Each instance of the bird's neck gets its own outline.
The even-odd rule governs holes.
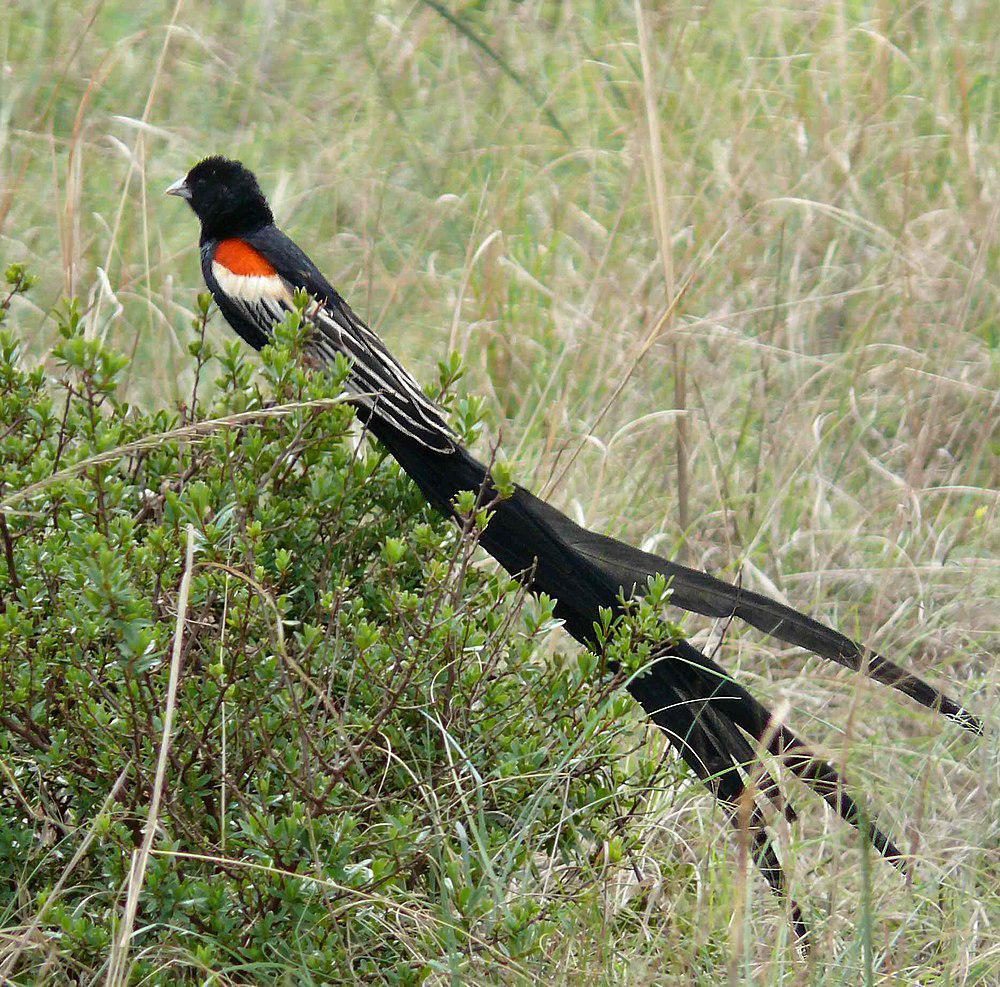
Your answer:
[[[206,242],[233,239],[246,239],[273,223],[273,218],[266,206],[263,210],[258,208],[233,214],[229,213],[223,215],[203,217],[201,221],[201,233],[200,242],[203,246]]]

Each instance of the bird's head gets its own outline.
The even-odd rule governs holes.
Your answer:
[[[204,237],[222,239],[261,228],[273,222],[272,213],[253,173],[240,162],[219,156],[205,158],[194,166],[187,175],[167,188],[166,194],[185,198],[201,222]]]

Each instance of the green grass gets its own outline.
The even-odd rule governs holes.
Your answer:
[[[1000,480],[999,50],[993,4],[735,3],[647,5],[645,47],[633,3],[179,4],[92,3],[8,3],[0,15],[0,260],[25,262],[41,280],[18,324],[35,326],[26,345],[38,357],[56,335],[47,307],[69,292],[82,299],[90,332],[131,357],[125,393],[140,404],[173,405],[190,395],[194,363],[183,340],[200,286],[194,217],[161,190],[199,157],[222,150],[257,170],[281,221],[407,364],[428,382],[450,348],[461,351],[520,477],[588,525],[778,593],[925,674],[995,721]],[[780,910],[757,882],[740,878],[737,852],[711,802],[693,787],[648,794],[645,853],[634,869],[609,871],[605,885],[551,944],[548,982],[995,983],[1000,975],[996,728],[976,744],[904,700],[732,626],[719,654],[756,691],[791,703],[790,719],[840,760],[883,821],[923,858],[910,885],[874,859],[866,869],[851,835],[816,808],[785,842],[797,891],[820,920],[819,947],[802,963],[784,945]],[[690,488],[684,525],[678,524],[678,475]],[[674,429],[686,421],[687,447],[679,461]],[[721,629],[687,622],[712,642]],[[857,930],[870,921],[870,954]]]

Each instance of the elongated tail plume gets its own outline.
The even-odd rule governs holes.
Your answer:
[[[357,396],[359,418],[383,442],[435,508],[455,517],[454,498],[461,491],[478,491],[491,503],[497,495],[488,468],[461,445],[440,411],[370,328],[359,319],[305,253],[273,224],[273,216],[254,176],[240,162],[208,157],[167,190],[187,200],[201,221],[201,258],[204,277],[228,323],[249,343],[259,349],[272,338],[274,326],[292,307],[293,292],[304,291],[312,301],[307,309],[312,331],[306,350],[310,364],[322,367],[340,353],[352,361],[349,385]],[[890,661],[823,624],[779,602],[585,529],[520,486],[510,497],[497,501],[479,544],[506,570],[552,598],[569,634],[589,648],[598,649],[595,630],[603,608],[621,613],[623,600],[645,591],[650,576],[666,576],[672,591],[671,603],[681,609],[716,618],[738,617],[762,631],[882,682],[979,734],[980,721],[953,700]],[[837,773],[716,664],[684,640],[663,648],[649,668],[629,681],[627,688],[737,824],[748,831],[756,864],[775,891],[787,895],[786,880],[753,797],[756,792],[781,805],[788,820],[796,817],[758,757],[760,748],[782,759],[806,787],[822,797],[845,820],[860,829],[879,852],[901,867],[901,854],[888,837],[866,820]],[[800,937],[806,933],[800,909],[791,902],[793,924]]]
[[[670,602],[681,609],[716,618],[738,617],[760,630],[887,684],[977,733],[983,728],[974,716],[940,691],[829,627],[777,601],[586,529],[520,486],[507,499],[497,499],[488,468],[461,445],[439,415],[436,422],[426,406],[413,407],[413,385],[383,396],[377,384],[405,372],[396,361],[380,366],[385,348],[355,343],[347,350],[355,361],[355,389],[368,395],[359,399],[359,415],[421,489],[428,501],[444,514],[455,516],[454,499],[458,491],[471,490],[493,503],[491,519],[479,543],[509,573],[530,579],[531,588],[556,600],[555,612],[571,635],[587,647],[596,650],[595,629],[602,607],[620,613],[622,599],[645,592],[650,576],[665,575],[671,590]],[[758,806],[753,805],[754,790],[779,801],[776,782],[759,760],[760,747],[783,761],[806,788],[822,798],[844,820],[859,830],[877,851],[902,870],[904,856],[891,839],[866,817],[834,767],[816,754],[785,725],[772,722],[769,711],[711,659],[683,640],[665,649],[647,670],[627,683],[628,690],[724,808],[736,828],[746,830],[755,864],[775,892],[788,900],[792,927],[804,943],[808,930],[798,903],[788,895],[787,881]],[[325,358],[344,349],[330,344],[355,317],[341,299],[334,330],[324,307],[316,311],[313,352]],[[409,401],[412,418],[401,425],[400,418]],[[782,803],[786,818],[796,818],[790,802]]]

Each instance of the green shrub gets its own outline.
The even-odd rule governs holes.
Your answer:
[[[621,757],[636,732],[630,703],[590,655],[560,654],[542,646],[553,623],[551,609],[473,558],[474,540],[430,512],[393,462],[367,440],[358,444],[338,379],[307,376],[296,363],[294,325],[265,356],[259,379],[237,341],[212,354],[203,337],[209,301],[203,298],[190,349],[208,400],[172,413],[127,407],[115,395],[126,360],[85,338],[79,313],[71,304],[60,314],[61,341],[43,368],[24,369],[15,330],[0,328],[0,652],[0,919],[7,930],[33,929],[12,970],[18,980],[102,976],[119,921],[133,852],[142,839],[159,748],[188,526],[196,547],[181,647],[182,668],[163,799],[131,944],[131,980],[246,982],[290,977],[294,983],[346,978],[412,982],[434,975],[510,979],[542,959],[561,923],[601,908],[599,877],[628,853],[628,816],[651,771],[645,759]],[[28,286],[22,270],[10,269],[3,310]],[[455,415],[472,423],[475,409],[465,405]]]

